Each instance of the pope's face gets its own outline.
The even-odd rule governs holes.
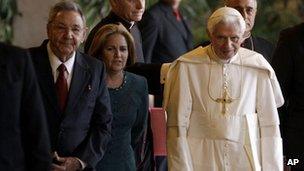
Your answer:
[[[214,30],[212,34],[209,33],[210,40],[215,52],[219,58],[224,59],[222,60],[227,60],[234,56],[237,52],[243,40],[242,39],[242,33],[237,25],[233,24],[226,24],[218,23],[214,28]]]
[[[257,4],[256,0],[227,0],[227,6],[230,7],[234,8],[240,12],[244,19],[246,24],[246,33],[250,33],[254,25],[256,13],[257,8]]]
[[[112,0],[112,8],[114,8],[117,14],[121,17],[130,22],[134,21],[136,22],[141,20],[145,9],[145,0]]]

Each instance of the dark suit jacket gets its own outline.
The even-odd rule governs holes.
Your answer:
[[[50,147],[45,114],[37,81],[32,63],[29,57],[24,50],[6,45],[0,43],[0,138],[0,170],[7,171],[22,171],[29,170],[40,171],[49,170],[51,161],[50,152]]]
[[[183,16],[181,22],[177,21],[175,16],[174,16],[172,7],[160,1],[154,5],[147,11],[144,14],[143,18],[139,24],[142,36],[144,57],[146,63],[165,63],[174,61],[178,57],[192,49],[193,44],[192,43],[193,37],[187,21]]]
[[[42,93],[47,115],[51,140],[52,150],[57,151],[60,156],[72,156],[77,157],[86,163],[90,167],[95,167],[96,163],[101,159],[104,154],[106,146],[110,138],[110,135],[112,116],[109,99],[109,96],[105,81],[105,68],[100,61],[77,51],[74,66],[72,79],[69,91],[67,106],[64,113],[60,113],[56,93],[53,77],[47,51],[47,41],[44,41],[40,47],[31,48],[30,51],[34,64]]]
[[[271,62],[271,59],[273,54],[274,48],[273,44],[266,40],[266,39],[256,36],[252,36],[244,40],[243,44],[242,42],[242,47],[244,47],[248,49],[253,50],[263,55],[264,58],[269,62]],[[253,41],[253,45],[252,47],[252,43]]]
[[[243,47],[252,50],[261,54],[262,54],[265,59],[269,62],[270,62],[273,54],[274,48],[274,46],[268,41],[267,40],[260,37],[254,36],[252,36],[244,40],[244,42],[240,45]],[[205,41],[198,45],[199,46],[206,46],[210,44],[210,41]]]
[[[282,91],[284,96],[285,102],[284,106],[279,109],[281,122],[281,126],[284,149],[284,154],[291,158],[298,158],[301,162],[300,163],[303,169],[304,167],[303,163],[304,157],[304,145],[303,147],[304,127],[303,125],[304,121],[304,89],[303,91],[304,85],[304,23],[281,31],[278,43],[271,63],[276,73],[278,79],[280,83]]]
[[[130,23],[118,16],[112,12],[110,12],[108,16],[102,19],[90,32],[85,43],[84,50],[85,54],[86,52],[87,54],[90,47],[94,37],[97,31],[103,26],[107,24],[115,24],[122,23],[130,32],[134,39],[136,56],[136,62],[140,62],[145,63],[142,50],[142,41],[141,34],[136,23],[133,25],[131,29],[128,29],[131,27],[131,23]]]

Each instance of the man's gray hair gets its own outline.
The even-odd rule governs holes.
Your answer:
[[[83,21],[83,22],[85,26],[86,21],[85,17],[80,6],[76,3],[72,1],[68,0],[64,0],[62,1],[57,3],[51,8],[49,13],[48,24],[50,24],[54,19],[59,12],[64,11],[74,11],[78,13],[81,17]]]
[[[223,0],[223,4],[224,6],[228,6],[229,3],[227,3],[231,0]],[[257,8],[258,2],[258,0],[254,0],[255,6],[255,8]]]
[[[223,24],[235,24],[238,26],[239,26],[241,32],[244,33],[246,28],[246,24],[242,16],[236,9],[228,7],[222,7],[218,9],[209,17],[207,24],[207,29],[210,34],[213,34],[214,29],[216,25],[220,23]]]

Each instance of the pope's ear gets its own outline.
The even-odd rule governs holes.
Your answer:
[[[246,39],[244,35],[240,36],[240,41],[242,42]]]

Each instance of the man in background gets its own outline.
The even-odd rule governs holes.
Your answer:
[[[252,30],[254,26],[257,9],[258,3],[257,5],[257,0],[225,0],[225,4],[229,7],[230,7],[234,8],[240,12],[244,19],[246,24],[246,29],[244,35],[245,40],[242,42],[241,46],[248,49],[255,51],[263,55],[264,58],[269,62],[270,62],[273,54],[274,48],[273,44],[263,38],[258,36],[254,36],[252,33]]]
[[[90,47],[95,34],[101,27],[107,24],[114,24],[119,22],[123,24],[130,32],[134,39],[135,44],[136,58],[136,62],[146,63],[145,62],[145,61],[142,50],[142,40],[140,32],[137,25],[137,22],[141,20],[145,9],[145,0],[109,0],[110,2],[111,7],[111,11],[108,16],[103,19],[91,30],[85,43],[84,52],[87,53]]]
[[[140,22],[139,27],[141,31],[143,42],[143,51],[146,63],[167,63],[172,62],[178,57],[192,49],[192,44],[193,38],[188,21],[186,19],[182,14],[179,8],[181,0],[161,0],[155,4],[147,11],[145,13],[142,20]]]
[[[304,23],[301,24],[288,28],[280,32],[280,35],[274,55],[271,63],[276,73],[282,89],[283,95],[285,99],[286,103],[279,110],[281,124],[281,128],[283,140],[284,154],[286,158],[285,164],[288,164],[288,161],[292,161],[296,159],[300,161],[295,165],[289,164],[292,171],[304,171],[304,148],[303,144],[304,130],[304,101],[303,103],[304,93],[303,89],[304,81],[304,57]]]

